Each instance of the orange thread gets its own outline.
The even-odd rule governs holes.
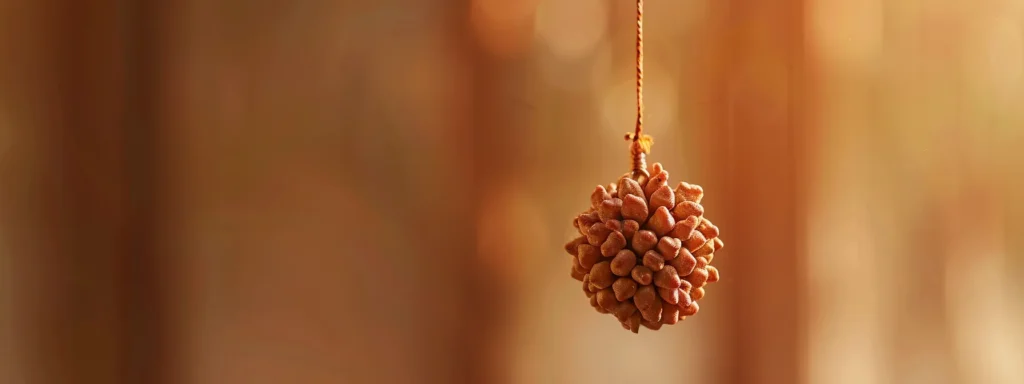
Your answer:
[[[636,34],[636,83],[637,105],[637,116],[636,120],[635,131],[625,136],[626,140],[631,140],[630,150],[632,161],[632,168],[634,172],[642,171],[646,174],[646,168],[645,155],[648,154],[653,143],[653,138],[642,133],[643,129],[643,0],[637,0],[637,14],[636,21],[637,25]]]
[[[637,112],[637,118],[634,136],[634,140],[638,140],[641,137],[643,125],[643,94],[642,90],[643,84],[643,0],[637,0],[637,15],[636,62],[636,72]]]

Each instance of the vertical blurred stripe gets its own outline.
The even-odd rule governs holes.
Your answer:
[[[117,14],[102,9],[117,9],[113,1],[86,7],[77,3],[19,2],[5,4],[5,57],[11,58],[3,68],[4,92],[1,99],[7,112],[12,151],[4,156],[3,232],[5,258],[9,258],[10,280],[6,282],[12,305],[14,379],[24,382],[65,382],[104,383],[121,381],[128,369],[121,351],[123,336],[134,336],[122,330],[125,311],[119,296],[126,288],[122,266],[131,256],[126,246],[126,208],[123,202],[130,192],[125,183],[123,100],[123,41]]]
[[[477,344],[487,339],[493,304],[499,306],[488,271],[475,267],[474,194],[478,189],[477,155],[487,149],[475,140],[487,123],[473,115],[478,108],[486,110],[492,88],[477,88],[481,57],[467,28],[466,2],[375,2],[293,3],[283,7],[267,3],[191,1],[169,15],[168,65],[164,66],[166,146],[176,149],[167,161],[170,189],[166,242],[178,258],[172,261],[175,317],[184,381],[198,383],[362,382],[425,383],[473,382],[486,362]],[[439,79],[423,91],[397,79],[407,72],[411,79]],[[426,98],[409,97],[426,91]]]
[[[718,330],[721,342],[725,343],[716,363],[717,383],[793,383],[806,381],[803,353],[806,334],[805,217],[807,210],[808,169],[815,159],[809,156],[818,128],[809,117],[814,112],[815,94],[812,63],[804,50],[804,0],[771,3],[715,2],[709,5],[715,58],[707,69],[709,75],[702,85],[710,98],[707,123],[699,137],[710,148],[706,165],[709,169],[705,200],[722,202],[713,206],[714,220],[722,229],[727,246],[716,260],[728,287],[727,298],[730,308]]]
[[[892,268],[886,267],[893,257],[887,254],[878,233],[891,228],[885,226],[884,186],[874,180],[871,159],[866,156],[876,150],[869,129],[877,123],[877,91],[872,86],[881,65],[885,28],[881,1],[814,0],[809,2],[806,22],[808,56],[821,64],[819,112],[814,122],[821,132],[817,155],[810,164],[807,238],[804,246],[809,254],[806,272],[808,282],[807,375],[808,383],[885,383],[896,359],[888,343],[894,328],[886,314],[895,308],[891,296],[895,276]]]
[[[857,2],[818,0],[813,3],[816,54],[827,63],[820,122],[830,138],[820,146],[829,152],[823,159],[812,215],[819,224],[812,226],[811,269],[813,288],[810,361],[812,382],[898,382],[917,383],[1016,382],[1020,373],[1007,363],[1019,355],[1024,341],[1011,332],[994,331],[1019,319],[1019,305],[1001,303],[1003,295],[1020,294],[1005,279],[1021,275],[1010,260],[1020,260],[1020,252],[999,240],[1006,224],[1020,221],[1021,216],[1008,206],[1020,206],[1020,199],[997,198],[1012,190],[1002,170],[1019,160],[1005,154],[999,141],[1016,142],[1004,127],[1019,126],[1019,115],[1005,112],[1001,99],[1022,90],[1015,58],[1022,48],[1008,41],[1021,38],[1020,1],[967,4],[959,2]]]

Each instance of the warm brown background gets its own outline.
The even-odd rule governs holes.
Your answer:
[[[561,250],[595,183],[607,183],[627,170],[625,133],[632,125],[633,0],[126,1],[4,0],[0,2],[0,383],[423,383],[1020,384],[1024,378],[1024,0],[647,0],[647,128],[657,138],[652,156],[679,178],[705,186],[708,213],[722,229],[727,246],[716,258],[724,279],[710,288],[699,316],[660,331],[631,335],[592,311],[568,274],[568,256]]]

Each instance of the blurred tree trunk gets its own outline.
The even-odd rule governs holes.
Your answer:
[[[490,309],[472,298],[489,279],[474,263],[474,151],[468,150],[477,121],[466,93],[477,58],[469,36],[464,33],[465,5],[462,1],[280,3],[188,0],[166,12],[160,115],[162,141],[168,150],[166,243],[176,258],[167,269],[173,271],[171,315],[183,381],[194,383],[370,382],[393,383],[455,383],[471,381],[480,355],[477,346]]]
[[[465,31],[465,1],[356,3],[336,2],[278,4],[231,1],[185,1],[156,7],[152,2],[52,3],[17,0],[0,15],[0,52],[9,59],[0,64],[0,140],[0,184],[0,271],[8,305],[0,315],[16,337],[0,346],[1,369],[11,372],[12,382],[48,383],[479,382],[493,376],[483,349],[502,294],[475,254],[475,178],[484,178],[497,160],[473,135],[473,128],[498,120],[475,111],[471,96],[488,100],[496,92],[493,67]],[[466,69],[480,66],[481,72],[467,78]],[[379,11],[401,20],[379,20]],[[478,150],[451,151],[480,143]]]
[[[150,173],[149,161],[137,154],[150,152],[134,136],[145,129],[131,112],[137,105],[129,86],[142,85],[126,77],[139,65],[129,60],[129,38],[145,39],[133,29],[136,16],[123,2],[112,0],[96,3],[16,1],[2,12],[2,47],[5,60],[0,72],[5,86],[0,97],[0,123],[6,154],[0,157],[3,166],[0,229],[4,258],[8,258],[4,281],[10,296],[11,356],[13,382],[50,383],[80,383],[153,382],[160,373],[154,355],[161,347],[155,338],[157,319],[151,309],[160,306],[154,290],[155,271],[148,267],[149,245],[143,234],[151,222],[142,211],[150,204],[138,177]]]
[[[812,112],[808,66],[803,51],[803,0],[788,0],[773,3],[728,1],[709,3],[711,57],[708,61],[705,91],[709,99],[706,130],[698,135],[708,148],[709,180],[705,189],[725,196],[708,197],[710,201],[728,201],[732,204],[711,207],[716,223],[722,228],[726,246],[720,259],[716,257],[727,283],[723,291],[737,305],[722,317],[731,323],[721,329],[724,340],[732,340],[731,344],[722,346],[718,375],[721,383],[803,383],[804,294],[806,249],[803,223],[806,210],[806,178],[810,141],[814,134],[808,118]],[[746,240],[729,242],[729,238]]]

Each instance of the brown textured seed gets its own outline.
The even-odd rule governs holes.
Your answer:
[[[606,314],[610,312],[609,311],[603,308],[600,304],[598,300],[598,298],[595,294],[595,296],[590,297],[590,303],[592,307],[602,314]]]
[[[662,164],[659,162],[655,162],[651,164],[649,171],[650,174],[655,175],[659,174],[664,168]]]
[[[656,272],[662,270],[665,264],[665,260],[659,253],[654,250],[650,250],[645,253],[643,259],[643,265],[647,267],[651,270]]]
[[[677,323],[679,319],[680,308],[675,305],[666,305],[663,309],[661,319],[661,323],[668,325],[672,325]]]
[[[637,282],[642,285],[651,285],[653,278],[653,272],[648,268],[642,265],[638,265],[633,268],[631,273],[631,277]]]
[[[702,287],[698,288],[693,289],[690,295],[692,299],[694,301],[702,299],[705,295],[705,289]]]
[[[589,272],[589,270],[582,267],[579,262],[578,258],[574,257],[571,259],[572,265],[572,270],[575,272],[581,273],[585,274]]]
[[[714,225],[711,221],[706,218],[702,218],[700,223],[696,229],[702,233],[707,239],[711,239],[715,238],[719,236],[719,231],[718,227]]]
[[[681,279],[680,291],[685,293],[689,293],[692,289],[692,284],[684,278],[685,279]]]
[[[690,282],[694,288],[699,288],[704,286],[708,280],[709,274],[707,270],[703,268],[695,268],[692,273],[686,276],[686,280]]]
[[[566,252],[574,256],[579,255],[577,253],[579,245],[586,244],[588,239],[584,236],[580,236],[565,244],[565,248]]]
[[[588,230],[595,224],[599,222],[600,219],[596,212],[590,212],[579,215],[577,218],[578,227],[582,235],[586,235]]]
[[[641,177],[635,178],[629,174],[605,186],[596,186],[590,196],[590,207],[571,221],[580,234],[565,244],[565,251],[573,256],[570,276],[579,281],[592,306],[600,313],[612,313],[624,328],[636,333],[641,326],[656,330],[666,324],[674,324],[699,311],[696,299],[705,297],[705,285],[720,279],[718,269],[709,266],[715,252],[723,246],[718,227],[704,217],[704,207],[699,204],[704,192],[700,186],[681,182],[675,189],[668,186],[669,174],[660,163],[653,163]]]
[[[612,287],[616,298],[619,301],[624,301],[632,297],[636,292],[638,286],[636,282],[630,278],[626,277],[621,277],[614,282]]]
[[[579,281],[583,281],[583,280],[586,275],[586,274],[580,272],[574,269],[570,269],[570,276],[574,279]]]
[[[699,312],[699,306],[697,301],[693,301],[686,307],[681,307],[680,316],[693,316]]]
[[[595,246],[600,246],[607,238],[607,237],[612,231],[605,225],[601,222],[597,222],[590,227],[587,232],[588,244]]]
[[[639,222],[632,220],[624,220],[623,223],[623,233],[627,240],[631,241],[635,234],[639,229]]]
[[[654,272],[653,281],[654,285],[664,288],[680,288],[680,278],[676,269],[670,265],[666,265],[663,269],[655,273]]]
[[[631,315],[637,311],[637,309],[634,304],[630,301],[625,301],[618,303],[614,311],[612,311],[613,315],[621,322],[625,322]]]
[[[654,287],[649,285],[639,286],[633,297],[633,301],[637,308],[643,310],[650,307],[654,302],[658,300],[656,292]]]
[[[658,244],[656,245],[656,249],[661,256],[666,260],[671,260],[677,257],[682,245],[681,240],[670,236],[665,236],[660,238]]]
[[[679,300],[678,307],[683,308],[688,307],[693,300],[690,295],[690,289],[684,290],[681,287],[679,290]],[[689,285],[686,286],[689,287]]]
[[[682,267],[686,265],[682,265],[687,261],[678,257],[671,260],[667,260],[664,262],[668,265],[670,265],[674,266],[679,273],[679,275],[685,276],[688,273],[683,273],[681,266]],[[696,263],[694,260],[694,264]]]
[[[714,251],[713,244],[715,243],[712,241],[707,241],[701,246],[697,249],[692,252],[694,256],[699,257],[706,256],[710,256]],[[706,257],[709,259],[712,257]]]
[[[660,299],[655,298],[648,307],[639,309],[643,318],[649,321],[656,322],[660,322],[660,319],[663,308],[663,303]]]
[[[695,229],[698,224],[699,220],[696,216],[690,216],[682,220],[677,220],[675,225],[671,233],[671,236],[681,239],[687,239],[691,237],[692,233]]]
[[[684,182],[680,182],[676,189],[677,201],[690,201],[696,203],[700,203],[703,195],[703,190],[701,186]]]
[[[634,312],[629,318],[625,324],[629,329],[632,333],[638,333],[640,325],[641,319],[641,314],[638,312]]]
[[[645,197],[650,198],[653,194],[655,192],[663,186],[667,186],[667,182],[669,175],[668,171],[663,170],[658,173],[653,175],[645,186],[644,191]]]
[[[620,220],[611,220],[604,222],[605,226],[612,232],[622,232],[623,228],[623,222]]]
[[[591,198],[592,207],[596,208],[604,201],[613,197],[609,194],[604,186],[598,185],[592,193]]]
[[[651,322],[644,319],[641,320],[641,325],[642,325],[647,328],[655,331],[660,329],[663,325],[661,322]]]
[[[677,271],[680,276],[685,276],[691,273],[695,267],[697,262],[695,258],[687,251],[685,249],[682,250],[677,258],[667,261],[666,264],[673,266]]]
[[[582,244],[578,247],[579,263],[584,271],[589,271],[601,258],[601,254],[598,248],[589,244]]]
[[[679,304],[679,293],[680,293],[678,288],[664,288],[658,287],[657,290],[660,297],[667,303],[675,305]]]
[[[659,207],[654,213],[647,223],[646,228],[651,229],[657,236],[663,236],[669,233],[673,228],[675,224],[675,220],[672,215],[666,207]]]
[[[605,242],[601,245],[601,254],[606,257],[611,257],[615,256],[617,252],[623,249],[627,243],[625,238],[621,232],[612,232],[607,238]]]
[[[648,216],[648,207],[646,202],[641,197],[634,195],[628,195],[622,199],[622,215],[624,219],[640,222],[644,222]]]
[[[629,276],[637,261],[635,254],[631,250],[623,249],[618,252],[615,257],[611,260],[610,265],[611,270],[615,275],[622,276]]]
[[[642,189],[637,181],[627,177],[619,179],[618,186],[617,195],[620,199],[624,199],[628,195],[634,195],[638,196],[642,198],[645,197]]]
[[[590,279],[592,284],[602,289],[609,287],[612,285],[616,277],[612,274],[609,261],[602,261],[594,265],[590,272]]]
[[[690,238],[684,241],[684,247],[690,251],[694,252],[706,243],[707,241],[703,234],[696,231],[692,233]]]
[[[698,257],[702,259],[703,259],[709,264],[711,263],[714,257],[714,255],[713,253],[709,253],[709,254]]]
[[[673,193],[667,185],[664,185],[656,190],[650,197],[650,209],[655,210],[659,207],[663,206],[671,210],[675,205],[675,198]]]
[[[684,219],[690,216],[695,216],[700,217],[704,214],[704,210],[702,206],[696,203],[689,201],[683,201],[685,202],[678,203],[672,211],[672,212],[676,219]]]
[[[614,291],[610,288],[599,291],[596,295],[598,304],[606,311],[610,311],[614,310],[618,303],[618,300],[616,300]]]
[[[633,249],[637,255],[641,255],[654,248],[658,240],[657,234],[649,230],[639,230],[634,236],[631,243]]]
[[[618,198],[611,198],[613,199],[604,200],[598,208],[598,212],[599,218],[603,221],[621,219],[621,214],[622,200]]]

